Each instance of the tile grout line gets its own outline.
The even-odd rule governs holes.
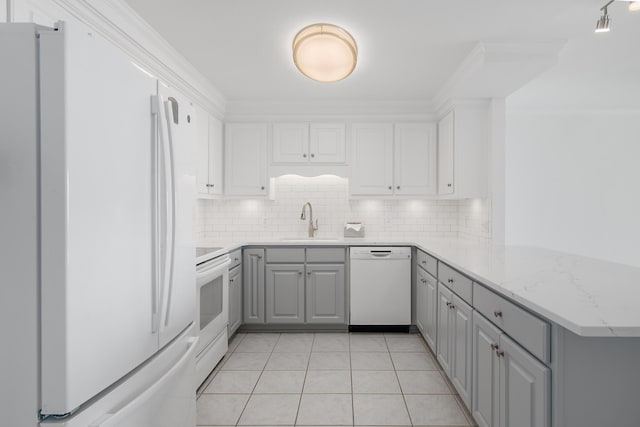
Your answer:
[[[313,348],[317,334],[318,333],[314,333],[313,338],[311,343],[311,347],[309,351],[309,357],[307,361],[307,365],[305,371],[305,375],[300,393],[300,396],[297,409],[296,414],[294,421],[294,426],[296,426],[298,420],[300,408],[306,382],[307,374],[309,370],[309,368],[312,352],[313,354]]]
[[[348,337],[349,345],[348,349],[349,351],[348,355],[349,359],[349,368],[351,383],[351,390],[352,412],[352,425],[356,426],[355,425],[355,407],[354,398],[353,379],[353,375],[352,360],[351,356],[352,354],[351,341],[351,337],[352,337],[351,333],[348,333]]]
[[[450,392],[450,396],[451,395],[466,419],[469,426],[477,427],[477,423],[475,421],[472,416],[471,410],[467,408],[460,398],[458,393],[453,384],[447,377],[440,363],[437,359],[437,356],[430,347],[420,332],[418,335],[422,344],[426,349],[428,353],[432,356],[438,370],[437,371],[445,383]]]
[[[400,389],[403,401],[404,402],[407,413],[411,426],[414,426],[414,424],[409,411],[408,405],[406,401],[405,394],[398,376],[396,365],[393,360],[387,339],[386,334],[384,337],[385,343],[389,352],[389,355],[394,369],[394,373]]]
[[[254,386],[249,394],[249,396],[234,426],[239,426],[240,420],[253,396],[254,396],[254,392],[257,386],[269,360],[282,334],[278,334],[278,338],[275,343],[273,347],[269,353],[269,356],[266,361]],[[234,354],[237,348],[238,348],[241,343],[239,343],[234,350]],[[249,335],[247,333],[243,339]]]
[[[200,398],[204,394],[209,394],[204,392],[214,380],[214,379],[222,369],[224,365],[228,362],[228,360],[235,351],[239,345],[246,335],[247,334],[236,334],[236,337],[243,336],[239,340],[238,344],[229,352],[225,353],[225,354],[219,363],[212,371],[199,388],[202,391],[196,395],[196,400]]]

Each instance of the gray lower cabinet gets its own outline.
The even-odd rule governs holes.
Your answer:
[[[264,278],[265,270],[264,249],[247,249],[243,251],[243,281],[244,293],[243,297],[244,303],[243,318],[245,323],[265,323],[265,317],[264,309],[265,293]]]
[[[307,264],[307,270],[306,293],[306,322],[326,324],[333,323],[346,323],[345,290],[345,275],[344,264],[325,264],[311,265]]]
[[[472,368],[472,307],[446,287],[440,284],[438,288],[438,323],[438,338],[437,357],[459,394],[461,399],[469,406],[471,402]]]
[[[451,367],[450,368],[451,358],[451,315],[450,306],[452,303],[452,291],[439,283],[437,293],[438,297],[437,310],[437,350],[436,355],[438,361],[447,375],[450,377]]]
[[[229,275],[229,312],[228,335],[230,338],[242,324],[242,289],[243,285],[242,280],[242,269],[239,265],[230,270]]]
[[[425,340],[432,350],[436,353],[437,347],[436,343],[437,331],[437,319],[438,315],[437,308],[438,297],[437,292],[437,279],[426,271],[419,267],[417,268],[416,323]]]
[[[476,312],[473,313],[473,328],[474,390],[471,408],[474,417],[480,427],[507,427],[512,426],[535,427],[548,427],[550,423],[550,369],[536,359],[501,331]]]
[[[426,276],[428,275],[425,271],[420,268],[417,268],[416,299],[416,325],[419,330],[424,337],[426,328],[427,318],[426,320],[427,312],[426,303],[427,299],[426,294],[426,285],[427,281]]]
[[[268,264],[266,270],[266,323],[303,323],[305,319],[304,312],[305,305],[304,292],[305,283],[304,272],[304,264]]]

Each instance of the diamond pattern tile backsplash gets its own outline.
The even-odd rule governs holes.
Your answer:
[[[433,238],[461,238],[484,244],[490,243],[490,199],[440,200],[381,200],[377,199],[349,200],[348,178],[327,175],[315,177],[283,176],[274,179],[274,200],[233,199],[219,200],[198,200],[196,227],[196,240],[200,243],[223,244],[245,241],[258,241],[305,237],[307,233],[308,221],[300,220],[302,206],[307,201],[312,204],[314,219],[318,219],[317,238],[337,238],[342,237],[344,223],[348,221],[362,221],[365,225],[367,239],[412,241]]]

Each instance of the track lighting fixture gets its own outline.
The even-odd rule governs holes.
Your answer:
[[[610,30],[610,23],[609,16],[607,11],[607,7],[613,0],[610,2],[601,9],[604,13],[603,14],[597,22],[595,32],[598,33],[605,32],[609,32]]]
[[[597,20],[595,32],[597,33],[610,32],[610,18],[608,14],[608,7],[616,1],[623,1],[628,3],[628,11],[640,11],[640,1],[636,0],[610,0],[599,10],[603,11],[603,15]]]

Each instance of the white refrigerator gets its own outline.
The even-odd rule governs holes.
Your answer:
[[[9,426],[130,427],[179,427],[195,425],[195,354],[197,339],[193,325],[196,291],[195,283],[193,222],[195,197],[195,130],[192,105],[181,95],[135,65],[123,52],[86,27],[61,23],[55,30],[31,24],[0,24],[0,220],[0,273],[2,281],[0,300],[0,332],[3,338],[0,368],[0,424]]]

